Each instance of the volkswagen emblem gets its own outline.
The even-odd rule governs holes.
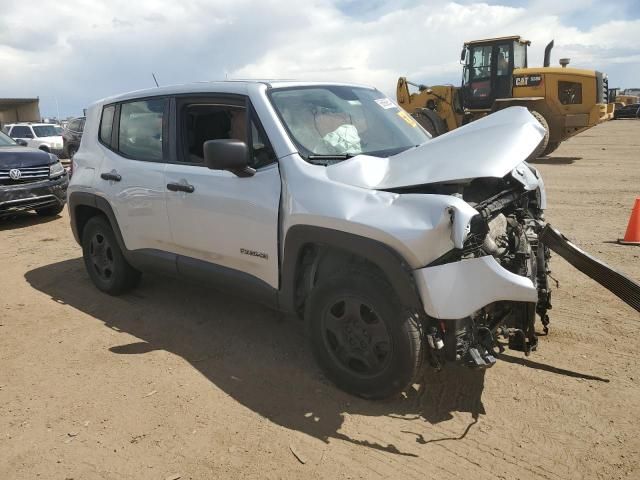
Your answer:
[[[9,172],[9,174],[10,178],[14,180],[18,180],[21,178],[22,172],[18,169],[11,169]]]

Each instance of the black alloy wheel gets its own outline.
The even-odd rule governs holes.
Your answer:
[[[336,362],[354,376],[366,378],[377,375],[385,369],[390,360],[392,345],[391,338],[386,326],[374,309],[366,300],[357,297],[340,295],[335,298],[332,305],[328,305],[322,315],[323,340],[327,349],[333,357]]]
[[[340,388],[352,394],[369,399],[383,399],[399,394],[411,385],[418,376],[423,360],[423,347],[420,321],[416,313],[412,313],[400,303],[392,286],[383,278],[366,270],[354,269],[321,278],[312,289],[305,302],[305,319],[308,325],[311,344],[315,358],[327,377]]]
[[[92,267],[97,275],[106,282],[109,282],[112,278],[114,271],[114,256],[113,249],[108,239],[100,232],[95,232],[90,241],[90,254]]]
[[[134,288],[138,283],[141,276],[140,272],[132,267],[125,259],[109,222],[105,217],[98,215],[89,219],[82,232],[82,240],[83,256],[86,270],[96,287],[102,291],[111,295],[118,295]]]

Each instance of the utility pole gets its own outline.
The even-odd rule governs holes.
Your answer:
[[[56,105],[56,108],[57,116],[56,118],[59,124],[60,121],[60,119],[59,106],[57,96],[54,96],[55,101]]]

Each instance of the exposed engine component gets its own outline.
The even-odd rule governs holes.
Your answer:
[[[549,319],[546,311],[551,308],[548,275],[549,249],[539,241],[538,237],[544,226],[542,211],[538,206],[535,192],[527,191],[520,185],[514,184],[509,176],[501,179],[478,179],[465,186],[439,186],[440,189],[449,189],[449,194],[460,194],[480,213],[471,221],[470,232],[463,249],[454,250],[438,260],[437,264],[489,255],[493,256],[502,266],[513,273],[530,279],[538,290],[538,303],[533,303],[498,301],[483,308],[467,318],[446,322],[431,319],[427,328],[431,364],[438,367],[445,362],[458,362],[473,368],[486,368],[495,364],[497,355],[507,347],[528,354],[537,348],[537,338],[535,330],[536,313],[540,318],[544,332],[548,331]],[[436,338],[442,340],[443,348],[433,348]]]

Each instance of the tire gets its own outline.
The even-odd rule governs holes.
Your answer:
[[[411,116],[434,138],[439,135],[435,126],[432,120],[422,113],[420,112],[414,112]]]
[[[312,289],[306,302],[305,317],[308,324],[314,356],[328,378],[340,388],[351,394],[369,399],[382,399],[398,395],[413,383],[422,364],[422,337],[418,320],[402,306],[388,283],[363,271],[350,271],[321,281]]]
[[[559,146],[561,142],[549,142],[545,150],[542,155],[543,156],[547,156],[554,152]]]
[[[62,205],[56,205],[44,208],[37,209],[35,210],[38,215],[44,217],[48,217],[55,216],[61,213],[64,207],[63,203]]]
[[[84,263],[90,278],[98,289],[110,295],[119,295],[132,289],[138,284],[141,273],[133,268],[125,259],[119,246],[110,224],[104,216],[94,216],[88,221],[83,230],[82,237],[82,246]]]
[[[530,110],[530,112],[538,121],[545,129],[545,135],[544,137],[536,149],[532,153],[529,158],[529,160],[533,160],[543,155],[547,148],[549,143],[549,137],[550,133],[548,123],[543,115],[538,112],[534,110]]]

